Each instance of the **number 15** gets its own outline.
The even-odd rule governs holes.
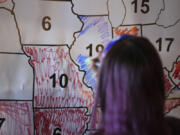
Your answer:
[[[141,11],[143,14],[147,14],[150,10],[149,4],[149,0],[142,0],[141,7]],[[134,12],[137,13],[138,7],[138,0],[135,0],[130,3],[133,5],[134,5]]]

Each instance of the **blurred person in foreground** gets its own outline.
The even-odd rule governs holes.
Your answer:
[[[94,59],[93,67],[97,72],[98,79],[97,90],[94,109],[91,124],[94,125],[95,117],[96,114],[95,111],[96,106],[100,105],[102,112],[102,119],[99,124],[99,128],[96,133],[92,133],[95,135],[180,135],[180,120],[172,117],[165,117],[164,111],[165,97],[164,75],[161,60],[156,50],[148,39],[141,37],[136,37],[127,35],[123,35],[123,36],[115,40],[111,41],[102,54],[98,58]]]

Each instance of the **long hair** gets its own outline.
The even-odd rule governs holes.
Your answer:
[[[164,111],[163,111],[165,99],[165,95],[163,73],[162,64],[159,56],[156,50],[150,42],[150,41],[145,38],[139,37],[135,37],[131,36],[126,38],[115,41],[103,59],[103,61],[100,69],[97,90],[97,97],[102,110],[102,120],[100,124],[100,131],[103,131],[97,135],[161,135],[165,135],[164,122]]]

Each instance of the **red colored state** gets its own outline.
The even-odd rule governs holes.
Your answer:
[[[170,93],[173,87],[173,83],[172,85],[171,81],[166,73],[165,71],[164,75],[165,87],[165,92],[167,97]],[[167,73],[168,73],[168,72],[167,71]]]
[[[173,81],[174,79],[176,83],[180,88],[180,60],[176,62],[178,63],[175,64],[175,68],[173,72],[173,76],[172,74],[173,78]]]
[[[50,47],[34,46],[25,46],[24,49],[27,55],[31,56],[30,63],[34,69],[35,81],[34,101],[36,107],[88,107],[88,111],[91,112],[92,107],[93,103],[93,93],[91,89],[85,86],[83,82],[82,83],[84,73],[83,73],[79,71],[77,66],[72,61],[70,56],[69,49],[67,46]],[[54,74],[56,75],[55,82],[55,88],[53,88],[53,78],[49,78]],[[62,75],[66,75],[68,79],[62,78],[61,79]],[[61,81],[61,85],[60,86],[60,81]],[[64,87],[61,86],[63,84]],[[64,85],[67,84],[67,86]]]
[[[32,104],[31,102],[11,101],[0,101],[0,118],[2,118],[5,120],[1,126],[0,134],[3,135],[32,135],[33,133],[33,126],[34,128],[32,117],[33,119],[33,115],[32,112],[33,112],[32,108]]]
[[[92,122],[89,127],[89,129],[98,129],[100,122],[101,122],[102,112],[100,107],[98,107],[97,109],[96,107],[95,113],[92,117]]]
[[[51,109],[46,109],[38,110],[40,109],[35,109],[35,124],[36,130],[35,128],[36,135],[51,135],[54,133],[59,133],[63,135],[82,135],[85,131],[87,128],[87,124],[89,120],[88,116],[84,116],[87,111],[87,109],[85,108],[66,108],[64,109],[55,109],[49,110]]]
[[[167,113],[171,111],[173,109],[180,105],[180,99],[170,99],[166,100],[164,109],[165,111],[165,113]]]

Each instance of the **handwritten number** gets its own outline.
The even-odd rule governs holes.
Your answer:
[[[141,7],[141,11],[143,14],[147,14],[150,10],[149,4],[149,0],[142,0]],[[130,3],[133,5],[134,5],[134,13],[137,13],[138,9],[138,0],[135,0]]]
[[[166,38],[165,40],[169,42],[168,46],[167,47],[167,52],[169,52],[171,46],[174,40],[174,38]]]
[[[100,53],[101,52],[104,50],[104,46],[102,44],[98,44],[96,47],[96,52]]]
[[[92,44],[91,44],[85,48],[88,49],[89,49],[89,55],[91,58],[92,54]]]
[[[0,118],[0,130],[5,120],[5,118]]]
[[[66,74],[62,74],[59,79],[59,83],[62,88],[68,87],[67,86],[68,82],[68,76]],[[64,79],[64,84],[63,82]]]
[[[103,51],[104,50],[104,46],[102,44],[98,44],[97,46],[96,44],[96,52],[99,53]],[[93,56],[93,45],[91,43],[90,45],[85,48],[88,49],[89,49],[89,55],[90,57]]]
[[[137,0],[133,0],[135,1],[131,2],[132,6],[134,3],[134,12],[137,13]]]
[[[62,74],[59,78],[59,84],[61,88],[66,88],[68,84],[68,76],[66,74]],[[48,78],[52,79],[52,87],[55,88],[56,86],[56,74],[55,73]]]
[[[165,42],[166,40],[168,42],[166,51],[169,52],[170,50],[170,48],[174,40],[174,38],[165,38]],[[157,40],[156,41],[156,42],[159,46],[159,51],[163,50],[162,49],[162,41],[163,39],[161,37]]]
[[[56,128],[53,133],[53,135],[61,135],[61,129],[60,128]]]
[[[56,74],[54,73],[51,77],[50,75],[50,79],[52,79],[53,88],[57,87],[56,86]]]
[[[45,16],[42,21],[42,26],[45,31],[49,31],[51,28],[51,23],[50,22],[51,18],[49,16]]]
[[[150,9],[148,4],[149,2],[149,0],[143,0],[142,3],[141,8],[142,6],[141,12],[145,14],[147,14],[148,13]]]
[[[163,50],[162,49],[162,38],[160,38],[155,42],[158,43],[159,47],[159,51]]]

